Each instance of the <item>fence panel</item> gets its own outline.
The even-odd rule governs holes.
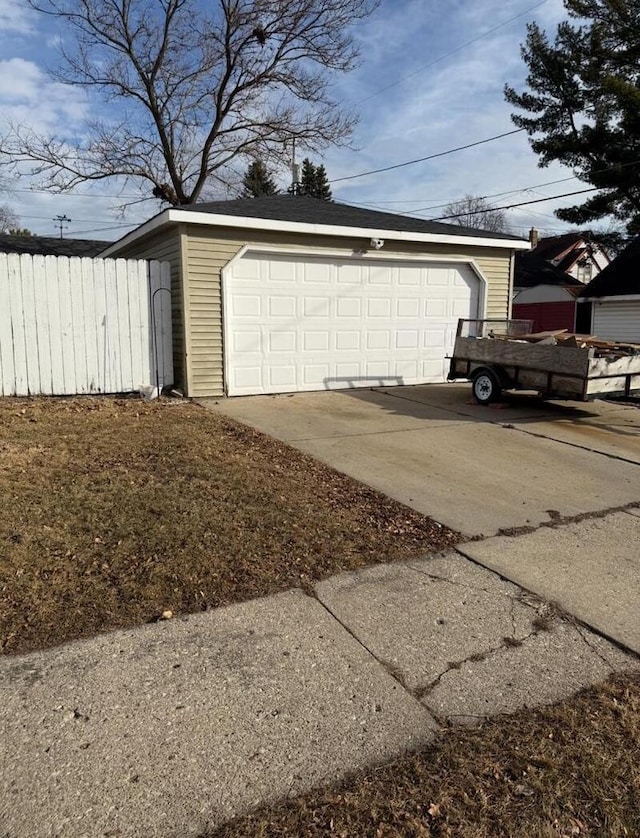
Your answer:
[[[20,255],[0,253],[0,395],[65,395],[89,393],[114,393],[135,391],[144,386],[169,386],[174,383],[171,335],[170,269],[168,263],[133,260]]]

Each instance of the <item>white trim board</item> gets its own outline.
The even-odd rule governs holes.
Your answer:
[[[636,301],[640,301],[640,294],[632,294],[630,295],[612,295],[600,297],[580,297],[577,301],[578,303],[591,302],[595,303],[604,302],[615,302]]]

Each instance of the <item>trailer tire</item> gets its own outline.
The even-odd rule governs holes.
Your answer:
[[[502,385],[498,376],[495,371],[490,368],[482,368],[475,371],[473,375],[472,386],[474,399],[480,404],[486,405],[499,400],[502,392]]]

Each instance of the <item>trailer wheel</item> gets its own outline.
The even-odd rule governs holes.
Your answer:
[[[473,390],[473,396],[478,403],[485,405],[496,401],[500,398],[502,391],[502,387],[499,379],[496,373],[489,368],[482,368],[474,373],[472,386]]]

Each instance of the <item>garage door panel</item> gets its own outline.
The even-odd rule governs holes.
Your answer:
[[[237,294],[233,297],[232,306],[232,314],[238,318],[260,317],[262,312],[261,298],[257,295],[249,295]]]
[[[439,296],[435,297],[430,297],[424,301],[424,315],[426,320],[433,318],[440,318],[446,316],[447,312],[447,299]]]
[[[273,284],[278,283],[284,283],[289,285],[297,281],[297,262],[280,260],[272,260],[265,264],[267,265],[266,277],[267,281]]]
[[[398,272],[398,277],[397,281],[399,286],[418,286],[422,284],[422,274],[423,272],[421,268],[403,268],[403,270]]]
[[[270,353],[285,353],[283,352],[294,353],[297,351],[297,334],[295,330],[285,331],[265,330],[265,337],[268,343]]]
[[[362,299],[359,297],[347,297],[336,300],[336,313],[339,318],[360,318],[362,313]]]
[[[450,273],[448,268],[442,267],[430,267],[426,272],[427,276],[426,287],[439,288],[449,286],[450,282]]]
[[[355,286],[360,286],[363,282],[363,266],[343,264],[338,266],[336,279],[338,284],[344,286],[348,285]]]
[[[287,389],[297,386],[297,373],[295,365],[290,364],[281,366],[275,365],[271,366],[268,371],[269,377],[269,383],[272,388],[277,388],[280,392],[284,386]]]
[[[419,298],[405,298],[396,300],[396,317],[401,318],[409,318],[414,319],[419,317],[420,307],[420,302]]]
[[[381,297],[377,298],[372,298],[367,301],[367,316],[374,319],[379,318],[389,319],[391,315],[391,302],[390,298]]]
[[[231,342],[235,352],[244,354],[253,352],[262,353],[261,333],[261,329],[257,328],[253,330],[245,330],[239,329],[235,331],[231,337]]]
[[[360,350],[361,344],[361,331],[355,330],[340,330],[335,333],[335,344],[337,352],[356,351]]]
[[[305,297],[303,301],[303,312],[305,318],[328,318],[330,315],[330,310],[331,306],[329,297]]]
[[[400,329],[395,332],[395,347],[398,349],[418,349],[419,333],[419,329],[409,330],[404,330]]]
[[[388,267],[384,267],[380,265],[371,265],[368,269],[368,280],[371,285],[383,285],[390,286],[393,280],[391,272]]]
[[[479,281],[468,265],[422,264],[417,265],[388,260],[330,261],[301,256],[283,258],[264,255],[259,258],[239,259],[224,277],[227,390],[230,395],[436,382],[444,380],[447,367],[445,356],[452,348],[458,317],[478,317]]]

